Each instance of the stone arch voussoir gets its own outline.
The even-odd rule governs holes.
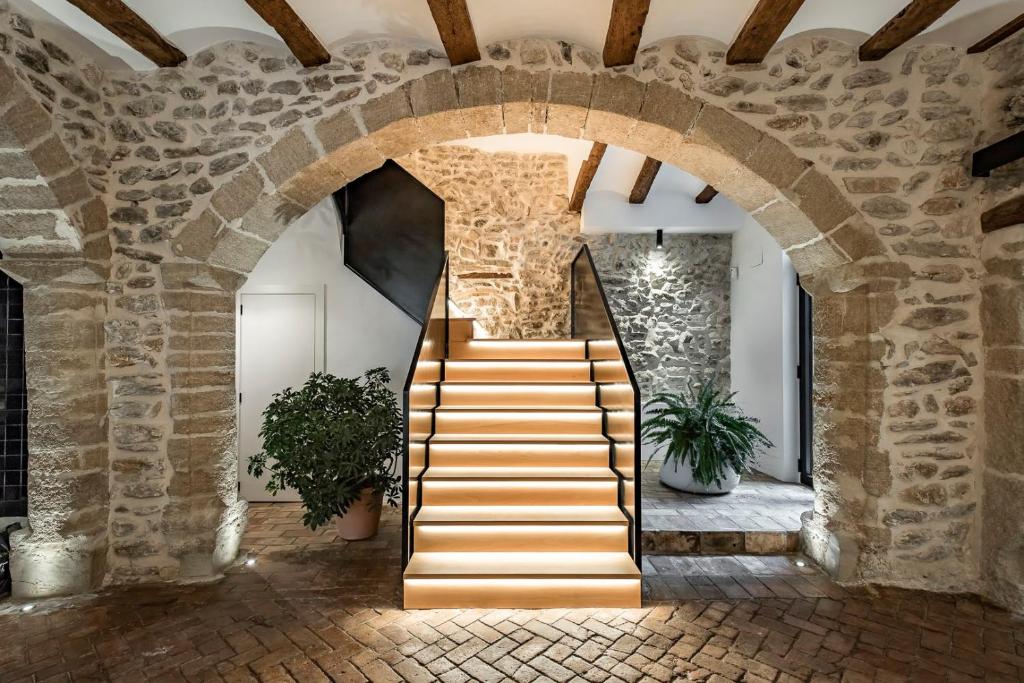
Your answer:
[[[773,136],[763,133],[731,113],[674,86],[629,75],[471,65],[434,71],[304,128],[293,129],[212,195],[211,206],[182,230],[173,243],[174,253],[247,274],[286,226],[333,191],[385,162],[429,145],[469,137],[531,131],[587,139],[621,146],[676,166],[703,179],[751,213],[785,249],[801,276],[809,279],[861,260],[888,256],[871,227],[832,180]]]
[[[333,191],[385,162],[429,145],[468,137],[529,131],[606,142],[656,158],[698,176],[746,209],[773,235],[816,295],[821,293],[824,315],[818,328],[823,368],[846,371],[845,388],[823,370],[820,405],[817,409],[823,476],[829,481],[804,529],[812,554],[837,575],[852,578],[872,549],[862,539],[879,537],[874,528],[865,530],[864,497],[881,490],[878,482],[866,482],[865,452],[877,452],[882,389],[881,346],[871,337],[891,318],[891,283],[907,278],[892,262],[871,227],[826,174],[771,135],[760,131],[726,110],[671,85],[621,74],[471,65],[434,71],[306,127],[291,130],[212,195],[210,207],[181,231],[173,243],[174,253],[247,275],[284,228]],[[868,410],[865,419],[852,420],[850,410]]]
[[[60,136],[53,116],[6,64],[0,63],[0,117],[0,145],[5,179],[0,188],[0,249],[6,258],[46,258],[71,256],[102,260],[110,256],[109,240],[106,234],[108,216],[105,203],[90,187],[86,174],[68,151]]]

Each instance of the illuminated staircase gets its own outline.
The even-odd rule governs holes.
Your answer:
[[[473,339],[471,319],[445,320],[448,354],[421,352],[408,389],[409,435],[406,549],[408,554],[404,577],[405,608],[500,607],[639,607],[641,586],[635,545],[633,393],[615,341]]]

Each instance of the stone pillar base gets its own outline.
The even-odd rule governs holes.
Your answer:
[[[213,568],[216,573],[220,573],[234,562],[238,554],[247,523],[248,501],[242,500],[236,500],[233,504],[227,507],[222,514],[216,537],[216,543],[213,554]]]
[[[15,599],[29,599],[83,593],[94,589],[100,584],[105,560],[105,547],[97,545],[96,540],[81,536],[51,541],[34,541],[30,528],[14,532],[11,536],[10,568],[12,579],[12,594]]]
[[[858,544],[850,539],[834,533],[828,529],[825,518],[812,510],[801,514],[802,524],[800,534],[802,551],[820,566],[837,582],[855,582],[858,553]]]

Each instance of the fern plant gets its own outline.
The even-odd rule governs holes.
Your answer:
[[[643,442],[657,444],[654,454],[663,451],[677,468],[689,462],[694,480],[705,486],[722,486],[728,468],[739,474],[747,472],[760,451],[773,445],[757,426],[758,420],[743,414],[733,400],[735,392],[728,394],[715,387],[713,381],[695,387],[689,384],[685,393],[659,393],[644,405],[651,416],[642,423]]]
[[[313,373],[299,390],[286,389],[275,396],[264,412],[264,422],[260,435],[263,440],[263,451],[251,456],[247,471],[258,478],[267,470],[271,476],[266,488],[272,495],[289,488],[298,491],[304,505],[303,524],[314,530],[347,511],[367,487],[386,498],[389,505],[396,506],[401,492],[398,464],[403,442],[402,415],[394,392],[389,387],[390,377],[386,368],[375,368],[366,372],[362,378],[339,378],[323,372]]]

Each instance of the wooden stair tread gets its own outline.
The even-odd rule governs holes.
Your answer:
[[[444,362],[451,365],[460,364],[514,364],[518,365],[539,364],[543,365],[550,364],[566,364],[575,366],[584,365],[589,365],[592,361],[589,359],[545,359],[541,358],[525,359],[514,358],[502,359],[468,359],[457,358],[453,359],[448,359]]]
[[[494,466],[464,467],[444,467],[430,466],[423,474],[424,480],[443,480],[447,479],[470,480],[588,480],[617,480],[616,476],[608,467],[574,467],[570,466],[548,467],[516,467]]]
[[[513,444],[582,443],[606,443],[610,440],[602,434],[497,434],[475,433],[465,434],[451,433],[433,434],[428,440],[438,443],[479,443],[483,444],[506,443]]]
[[[528,578],[567,578],[590,579],[604,578],[623,579],[640,579],[641,573],[628,553],[610,552],[579,553],[573,552],[416,552],[411,557],[404,574],[406,579],[417,578],[496,578],[501,579]]]
[[[445,379],[439,383],[442,387],[446,386],[453,387],[495,387],[499,388],[506,387],[513,387],[517,388],[534,387],[542,388],[549,387],[564,388],[598,384],[597,382],[561,381],[546,381],[548,380],[516,382],[498,380],[490,381],[469,381],[451,380]],[[625,384],[621,382],[605,382],[605,384]],[[433,387],[433,383],[429,383],[429,386]]]
[[[609,506],[423,506],[414,519],[414,524],[542,524],[547,523],[570,524],[629,524],[619,507]]]
[[[600,413],[603,409],[596,406],[560,406],[555,407],[510,405],[490,407],[475,405],[441,405],[434,408],[437,412],[458,413],[525,413],[529,414],[536,413],[543,413],[556,414],[562,412],[578,413],[585,412]]]

